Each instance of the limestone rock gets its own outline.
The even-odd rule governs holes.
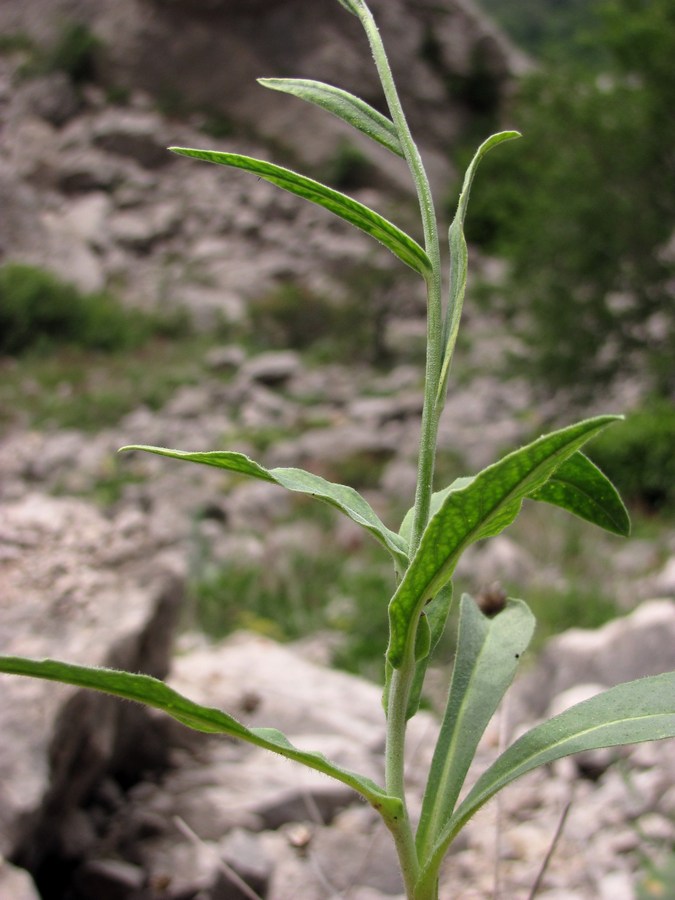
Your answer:
[[[615,620],[596,630],[571,629],[551,640],[543,651],[535,673],[525,679],[518,692],[519,702],[525,702],[531,716],[540,716],[556,695],[575,685],[589,683],[598,683],[607,687],[638,678],[657,674],[675,669],[675,603],[667,600],[655,600],[644,603],[629,615]]]
[[[0,855],[0,896],[13,900],[41,900],[34,883],[28,872],[12,865]]]
[[[318,78],[363,93],[366,100],[380,105],[380,91],[369,54],[363,52],[363,37],[357,24],[338,3],[317,5],[309,0],[296,0],[228,3],[203,0],[199,3],[126,0],[107,7],[92,0],[80,0],[76,8],[78,20],[86,24],[102,43],[96,54],[96,76],[108,85],[144,90],[162,99],[174,91],[185,108],[210,110],[228,120],[242,122],[293,148],[312,163],[329,161],[340,141],[347,139],[381,162],[392,177],[400,179],[403,171],[388,153],[308,105],[282,99],[256,85],[255,78],[266,75]],[[410,108],[414,126],[424,125],[429,157],[440,171],[447,171],[445,147],[455,139],[473,112],[446,89],[451,78],[470,85],[478,76],[493,80],[496,107],[504,101],[510,80],[528,64],[471,0],[454,0],[442,5],[401,0],[373,0],[373,10],[387,39],[395,70],[399,72],[404,103]],[[0,27],[8,32],[27,32],[41,42],[55,43],[64,20],[74,15],[70,0],[25,0],[20,4],[2,4]],[[115,138],[110,145],[130,153],[147,166],[161,165],[166,160],[140,123],[132,123],[125,129],[122,144]]]
[[[92,507],[82,501],[31,496],[4,506],[2,536],[4,544],[21,548],[21,554],[0,560],[0,576],[3,586],[0,614],[0,648],[4,654],[56,658],[87,665],[108,665],[162,676],[167,670],[172,637],[181,598],[181,586],[170,573],[148,569],[142,575],[132,564],[122,565],[119,556],[111,567],[104,560],[114,541],[114,526]],[[3,704],[0,708],[0,732],[14,739],[0,743],[0,851],[32,864],[51,850],[58,831],[54,824],[76,807],[106,769],[116,766],[123,768],[143,753],[143,734],[148,720],[135,705],[124,705],[104,696],[38,680],[2,675]]]

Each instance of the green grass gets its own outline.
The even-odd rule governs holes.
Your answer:
[[[353,556],[335,550],[331,533],[328,529],[319,537],[318,546],[268,559],[261,564],[251,561],[208,562],[201,565],[191,583],[190,595],[195,625],[211,638],[219,639],[238,629],[250,629],[283,641],[295,640],[323,630],[337,632],[343,638],[334,659],[336,666],[375,680],[381,679],[387,636],[387,600],[393,587],[393,574],[388,562],[375,546],[363,548]]]
[[[183,339],[152,338],[130,354],[112,354],[71,347],[60,348],[46,354],[29,354],[18,358],[0,357],[0,425],[50,429],[75,428],[85,431],[94,431],[114,425],[127,413],[140,406],[159,409],[181,385],[198,383],[203,377],[201,358],[212,341],[206,336],[189,336]]]
[[[153,335],[183,335],[187,329],[186,316],[179,314],[168,315],[147,313],[140,310],[127,308],[112,295],[105,292],[83,293],[74,285],[41,268],[19,263],[8,263],[0,267],[0,355],[19,356],[33,352],[45,353],[64,346],[104,352],[128,351],[137,347]]]
[[[659,865],[651,863],[645,867],[647,872],[637,885],[637,900],[675,900],[675,853],[672,849],[665,860]]]

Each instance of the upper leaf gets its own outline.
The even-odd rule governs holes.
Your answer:
[[[630,532],[630,521],[628,513],[615,487],[596,465],[581,452],[577,452],[567,460],[555,471],[547,482],[529,495],[530,499],[547,502],[560,507],[606,530],[622,536],[628,536]]]
[[[505,609],[492,619],[484,615],[470,596],[466,594],[461,599],[457,651],[446,709],[426,788],[417,838],[418,853],[423,860],[450,817],[481,737],[515,674],[520,658],[528,646],[534,630],[535,620],[525,603],[519,600],[509,600]]]
[[[546,483],[527,494],[527,499],[548,503],[559,507],[589,522],[621,536],[627,536],[630,532],[630,520],[626,509],[615,487],[596,465],[580,452],[576,452],[553,472]],[[449,486],[431,495],[430,515],[434,516],[449,493],[459,490],[473,481],[473,476],[456,478]],[[404,517],[399,533],[406,541],[410,542],[414,508],[410,508]]]
[[[483,142],[476,152],[466,172],[455,216],[449,228],[450,272],[449,300],[444,329],[444,350],[437,395],[437,405],[441,410],[445,400],[449,371],[459,328],[467,279],[468,254],[464,231],[464,223],[472,184],[478,166],[485,155],[498,144],[521,137],[517,131],[504,131],[493,135]]]
[[[387,655],[390,662],[396,669],[412,651],[417,619],[426,602],[435,596],[451,577],[460,555],[468,545],[480,539],[498,534],[514,520],[525,497],[542,486],[557,468],[587,441],[619,417],[603,416],[587,420],[544,436],[507,456],[481,472],[462,489],[449,491],[437,512],[428,523],[419,546],[389,606],[390,642]]]
[[[449,485],[445,488],[432,494],[430,505],[430,518],[436,513],[449,493],[459,490],[465,487],[473,481],[475,476],[462,476],[457,478]],[[415,510],[413,505],[407,512],[402,521],[399,531],[400,536],[409,544],[412,537],[412,529]]]
[[[265,87],[291,94],[321,107],[345,121],[364,134],[387,148],[398,156],[404,156],[395,126],[392,121],[364,101],[348,92],[333,86],[314,80],[285,78],[259,78],[258,82]]]
[[[478,780],[445,827],[421,876],[421,880],[433,879],[450,842],[477,810],[506,785],[533,769],[574,753],[600,748],[675,737],[675,671],[619,685],[574,706],[557,716],[530,730],[508,748]]]
[[[215,734],[225,734],[274,752],[324,773],[351,787],[384,813],[394,818],[400,814],[401,803],[397,798],[391,797],[373,781],[332,763],[319,753],[299,750],[278,730],[270,728],[249,728],[221,710],[196,704],[152,676],[128,673],[116,670],[75,665],[55,660],[34,660],[18,657],[0,656],[0,672],[41,678],[95,690],[133,701],[164,711],[183,724],[195,730]]]
[[[170,147],[172,151],[185,156],[217,164],[241,169],[252,173],[287,191],[323,207],[363,231],[374,237],[405,263],[426,278],[431,273],[431,264],[427,255],[416,241],[382,216],[357,201],[314,180],[272,163],[237,154],[177,147]]]
[[[371,533],[392,555],[399,571],[403,571],[408,565],[407,542],[384,525],[367,501],[352,487],[330,482],[319,476],[297,468],[265,468],[241,453],[230,451],[189,452],[145,445],[129,445],[120,450],[140,450],[171,458],[208,465],[246,475],[277,484],[291,491],[309,495],[340,510],[353,521]]]

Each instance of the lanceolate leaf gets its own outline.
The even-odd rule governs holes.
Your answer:
[[[480,539],[498,534],[514,520],[525,497],[543,485],[557,468],[587,441],[618,418],[614,416],[602,416],[553,432],[514,452],[481,472],[462,489],[450,492],[428,524],[416,553],[389,606],[390,642],[387,654],[390,663],[396,668],[412,653],[417,618],[425,604],[449,581],[462,551],[470,544]]]
[[[395,127],[392,121],[364,101],[348,92],[324,83],[305,79],[259,78],[258,82],[265,87],[288,93],[315,104],[332,113],[399,156],[404,156]]]
[[[535,620],[525,603],[519,600],[509,600],[505,609],[494,618],[485,616],[470,596],[465,594],[461,600],[457,652],[446,709],[427,784],[417,836],[418,854],[424,859],[451,815],[482,735],[513,678],[521,656],[528,646],[534,630]]]
[[[627,536],[630,532],[630,522],[628,513],[616,489],[606,476],[582,452],[577,452],[559,466],[551,475],[546,483],[528,494],[527,499],[544,502],[557,506],[589,522],[621,536]],[[473,477],[456,478],[447,488],[432,494],[430,512],[433,517],[447,496],[471,483]],[[412,507],[405,516],[399,532],[409,543],[414,511]]]
[[[527,732],[500,756],[480,778],[456,811],[440,836],[421,879],[433,874],[454,837],[479,808],[504,787],[529,771],[568,755],[593,749],[675,737],[675,671],[619,685],[573,707]]]
[[[483,142],[476,152],[466,172],[456,214],[449,229],[450,267],[450,282],[448,307],[444,327],[444,345],[443,358],[437,396],[437,403],[440,409],[444,404],[450,365],[459,329],[467,278],[468,254],[464,231],[464,223],[472,184],[477,168],[486,153],[499,144],[520,137],[517,131],[505,131],[493,135]]]
[[[266,469],[243,454],[230,451],[189,452],[145,445],[130,445],[120,450],[140,450],[171,458],[207,465],[246,475],[277,484],[291,491],[309,495],[338,509],[356,523],[368,531],[390,552],[399,570],[403,571],[408,566],[407,542],[385,526],[365,499],[355,490],[349,486],[332,483],[321,477],[297,468],[281,468]]]
[[[445,585],[432,601],[423,610],[424,621],[429,634],[429,650],[426,656],[416,660],[415,673],[411,687],[406,716],[408,720],[417,713],[420,703],[422,690],[427,669],[432,655],[444,631],[452,603],[453,589],[452,583]]]
[[[46,679],[95,690],[140,703],[163,711],[192,729],[213,734],[225,734],[269,750],[324,773],[350,786],[386,815],[396,818],[399,814],[401,805],[398,799],[390,796],[374,782],[331,763],[320,753],[303,751],[293,746],[282,732],[271,728],[247,728],[237,720],[220,710],[199,705],[179,694],[161,681],[146,675],[133,674],[110,669],[85,667],[54,660],[33,660],[17,657],[0,656],[0,672]]]
[[[626,509],[617,491],[607,477],[582,452],[577,452],[559,467],[545,484],[529,495],[530,499],[547,502],[558,506],[590,522],[618,535],[627,536],[630,532],[630,520]]]
[[[363,204],[312,179],[271,163],[237,154],[177,147],[170,147],[171,150],[181,155],[247,171],[294,194],[321,206],[377,239],[405,263],[424,277],[431,273],[431,265],[429,259],[420,245],[396,226]]]

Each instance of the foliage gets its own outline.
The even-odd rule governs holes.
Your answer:
[[[16,53],[30,53],[34,51],[34,43],[30,36],[24,32],[6,32],[0,36],[0,54],[5,55]]]
[[[386,291],[391,279],[389,272],[364,271],[360,268],[344,277],[347,288],[346,297],[335,297],[313,291],[302,282],[293,280],[281,281],[275,288],[252,300],[248,308],[250,327],[249,341],[257,348],[281,348],[292,347],[304,352],[316,360],[325,360],[340,355],[349,355],[352,360],[379,365],[388,362],[388,352],[384,344],[384,326],[389,306]]]
[[[15,263],[8,263],[0,268],[0,354],[20,355],[30,351],[65,345],[107,352],[129,349],[142,343],[152,332],[177,330],[178,323],[144,315],[136,310],[127,310],[106,293],[83,294],[74,286],[39,268]]]
[[[526,135],[522,154],[504,153],[486,163],[490,175],[477,193],[468,237],[509,258],[511,271],[506,288],[506,306],[526,344],[520,366],[533,372],[541,384],[591,394],[596,384],[636,372],[659,393],[666,394],[673,389],[675,345],[675,307],[672,288],[675,269],[671,240],[675,224],[675,194],[666,188],[675,175],[675,123],[671,114],[675,82],[672,63],[675,52],[675,8],[669,0],[647,3],[636,0],[613,0],[597,7],[602,16],[592,35],[597,54],[591,62],[564,61],[553,69],[544,67],[522,81],[511,115]]]
[[[351,142],[342,138],[332,155],[322,166],[320,174],[321,179],[336,188],[343,190],[355,190],[369,184],[372,180],[373,168],[367,157]]]
[[[386,636],[387,619],[386,606],[380,601],[391,592],[392,578],[390,567],[372,553],[350,557],[346,562],[332,551],[332,538],[327,534],[318,536],[307,551],[297,551],[267,559],[264,570],[256,560],[232,560],[228,564],[198,560],[190,589],[195,624],[212,638],[221,638],[240,628],[257,631],[281,640],[299,639],[310,633],[328,630],[340,636],[334,660],[342,668],[377,680],[380,673],[383,636]]]
[[[647,873],[637,886],[637,900],[675,900],[675,854],[671,851],[664,862],[659,865],[652,862],[645,866]]]
[[[74,83],[79,84],[93,79],[95,70],[95,55],[100,45],[100,41],[84,22],[71,22],[64,26],[53,48],[47,53],[44,63],[46,71],[64,71]]]
[[[182,339],[154,337],[135,349],[132,355],[121,352],[100,352],[74,347],[53,347],[46,353],[31,352],[18,357],[0,358],[0,424],[21,423],[24,427],[53,428],[75,428],[85,432],[113,426],[126,414],[142,405],[154,410],[160,409],[180,385],[197,383],[204,374],[200,363],[205,351],[212,345],[211,338],[186,334]]]
[[[480,0],[480,4],[511,37],[515,42],[528,52],[538,57],[555,57],[569,53],[569,43],[578,38],[579,34],[588,32],[597,24],[599,8],[604,0],[567,0],[563,3],[558,0]]]
[[[402,110],[379,31],[364,0],[338,0],[344,8],[359,19],[369,41],[391,116],[389,120],[356,98],[330,86],[275,78],[274,88],[317,102],[407,161],[418,194],[424,246],[376,212],[333,189],[277,165],[232,153],[176,148],[182,155],[244,170],[316,204],[377,239],[424,280],[427,295],[428,343],[417,484],[414,502],[397,531],[389,527],[356,489],[296,468],[267,468],[240,453],[220,450],[199,452],[144,446],[125,448],[225,470],[240,478],[255,478],[331,508],[373,537],[394,570],[396,587],[388,606],[389,642],[386,652],[383,703],[386,720],[385,772],[383,785],[341,767],[320,754],[298,748],[274,728],[248,728],[223,711],[198,705],[151,677],[107,669],[94,669],[57,661],[0,656],[0,671],[59,681],[96,690],[158,708],[196,730],[238,738],[316,769],[352,787],[380,814],[394,840],[407,896],[411,900],[437,900],[440,866],[453,840],[473,815],[501,789],[533,769],[582,750],[675,736],[675,672],[614,687],[529,730],[505,750],[459,800],[481,736],[510,684],[534,631],[534,617],[523,600],[509,599],[499,614],[488,618],[467,593],[453,603],[452,577],[461,555],[470,545],[498,534],[515,521],[525,499],[559,507],[616,535],[629,533],[628,515],[613,485],[580,449],[617,420],[616,416],[597,416],[543,435],[471,477],[462,477],[434,494],[433,483],[436,441],[457,337],[467,278],[467,249],[463,227],[476,168],[488,151],[517,136],[514,132],[497,133],[483,142],[469,164],[449,235],[451,262],[449,283],[444,286],[436,217],[428,179]],[[427,666],[455,605],[458,609],[457,649],[447,703],[416,830],[409,819],[404,773],[407,720],[417,712]]]
[[[65,21],[51,45],[37,46],[31,39],[17,44],[16,39],[10,45],[10,49],[20,49],[26,52],[26,59],[20,71],[23,76],[28,77],[46,75],[56,72],[64,72],[75,85],[81,85],[95,78],[96,56],[101,46],[101,41],[91,30],[86,23],[79,21]],[[22,35],[15,36],[21,41]]]
[[[611,441],[601,436],[588,450],[593,459],[618,486],[629,501],[646,512],[663,512],[672,513],[675,509],[675,410],[668,400],[656,399],[630,414],[622,424],[615,430]]]

